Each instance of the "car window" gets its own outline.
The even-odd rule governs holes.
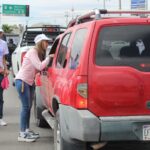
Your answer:
[[[150,26],[146,25],[132,25],[128,26],[122,26],[104,27],[99,33],[97,44],[95,62],[96,60],[96,65],[105,66],[131,66],[144,71],[147,71],[143,68],[141,68],[141,64],[145,63],[149,63],[150,51]]]
[[[51,54],[55,54],[58,44],[60,39],[58,38],[57,38],[52,45],[48,47],[50,49],[46,51],[48,53],[46,54],[47,56]],[[49,63],[48,66],[49,67],[51,67],[53,62],[53,58],[51,58]]]
[[[57,62],[56,60],[57,65],[55,65],[59,68],[64,68],[66,63],[66,56],[68,48],[68,45],[71,33],[69,33],[64,36],[62,41],[60,45],[57,57]]]
[[[79,64],[79,60],[81,52],[85,39],[87,31],[87,29],[79,29],[76,33],[73,41],[71,53],[70,60],[70,68],[73,69],[77,68],[78,64]]]
[[[59,42],[59,40],[61,39],[57,38],[52,45],[52,47],[50,49],[49,54],[54,54],[57,48],[57,46]]]

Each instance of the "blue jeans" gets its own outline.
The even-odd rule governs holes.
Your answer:
[[[3,117],[3,102],[4,104],[3,97],[3,88],[0,86],[0,119],[4,118]],[[4,77],[1,73],[0,75],[0,83],[1,85],[1,82]]]
[[[19,95],[19,97],[21,101],[22,107],[21,106],[20,119],[20,130],[21,132],[25,132],[26,129],[29,129],[30,125],[30,115],[32,104],[34,93],[34,86],[31,86],[21,80],[16,79],[18,80],[15,81],[15,85]],[[22,85],[24,82],[24,89],[22,92]]]

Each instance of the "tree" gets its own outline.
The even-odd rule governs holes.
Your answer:
[[[13,31],[12,26],[7,25],[9,24],[5,24],[2,26],[2,30],[3,29],[5,33],[11,33]]]

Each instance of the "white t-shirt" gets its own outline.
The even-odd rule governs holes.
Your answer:
[[[5,67],[3,65],[3,56],[8,54],[9,53],[7,44],[4,40],[0,39],[0,68],[1,68]]]

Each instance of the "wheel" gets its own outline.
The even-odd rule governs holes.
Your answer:
[[[65,128],[63,128],[60,124],[59,111],[56,112],[56,117],[54,131],[54,150],[88,150],[87,145],[85,142],[83,142],[75,140],[70,139],[70,137],[68,136],[66,131]],[[65,135],[64,137],[62,136]]]
[[[49,126],[45,119],[43,118],[42,113],[43,109],[42,109],[37,106],[36,99],[36,93],[34,96],[34,112],[35,122],[38,127],[49,127]]]

